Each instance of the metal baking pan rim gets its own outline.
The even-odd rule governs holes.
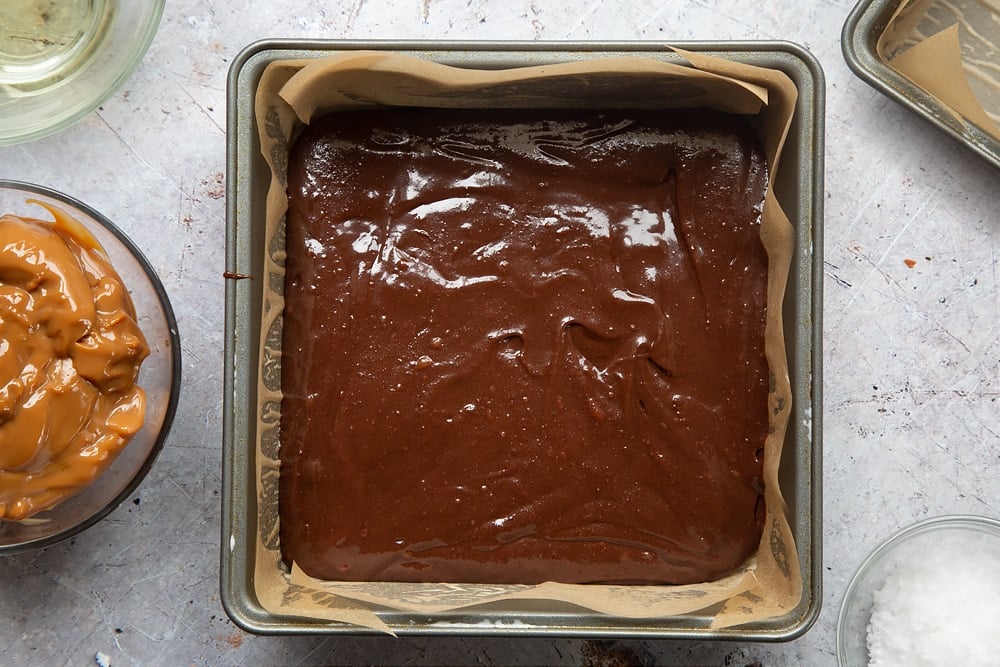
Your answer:
[[[971,125],[965,125],[946,112],[935,98],[888,65],[878,56],[875,45],[893,12],[901,0],[860,0],[848,16],[842,29],[841,40],[842,52],[849,68],[860,78],[881,93],[922,117],[949,136],[995,167],[1000,168],[1000,142]]]
[[[793,211],[799,214],[800,252],[793,261],[803,270],[802,280],[788,288],[802,298],[800,312],[809,331],[789,352],[799,363],[800,395],[808,397],[793,413],[791,427],[808,434],[796,466],[812,491],[798,512],[808,528],[798,540],[805,584],[802,601],[792,612],[778,619],[722,630],[710,630],[705,616],[690,616],[651,620],[615,619],[590,613],[563,615],[525,613],[512,621],[507,612],[487,617],[460,612],[431,617],[397,613],[390,614],[389,626],[399,635],[563,636],[788,641],[804,634],[818,618],[822,596],[822,497],[821,474],[822,422],[822,269],[824,78],[819,62],[804,48],[788,41],[746,42],[674,42],[672,46],[735,59],[785,70],[801,88],[796,117],[800,154],[796,182],[802,190]],[[468,53],[503,58],[547,53],[552,56],[634,54],[671,58],[665,42],[485,42],[310,40],[263,40],[247,46],[234,60],[228,77],[227,142],[227,235],[226,270],[238,273],[250,271],[252,239],[248,228],[251,209],[251,176],[239,156],[250,156],[255,139],[252,103],[256,80],[246,72],[268,51],[279,51],[281,58],[316,57],[334,51],[366,49],[445,54]],[[252,464],[245,443],[237,448],[237,433],[247,433],[247,415],[237,407],[250,404],[245,381],[250,358],[256,358],[256,337],[247,298],[239,296],[254,280],[230,280],[226,283],[223,440],[223,490],[221,584],[222,603],[228,615],[241,628],[257,634],[378,634],[372,630],[271,615],[259,605],[252,589],[252,563],[241,562],[237,555],[252,550],[255,518],[238,512],[233,499],[255,493],[246,467]],[[566,617],[572,622],[535,625],[516,621],[537,616],[550,620]],[[679,618],[691,621],[678,627]]]

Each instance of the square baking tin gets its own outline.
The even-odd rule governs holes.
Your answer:
[[[800,604],[782,616],[726,629],[710,629],[711,614],[695,614],[653,619],[615,618],[575,607],[526,602],[488,605],[430,616],[389,610],[377,614],[397,635],[467,635],[629,637],[789,641],[805,632],[818,615],[821,601],[822,274],[824,82],[819,63],[799,45],[781,42],[675,43],[675,47],[785,72],[798,87],[798,101],[774,191],[796,230],[797,242],[784,303],[785,336],[794,402],[781,464],[781,482],[801,564],[804,589]],[[481,42],[287,41],[261,41],[246,48],[233,62],[228,80],[227,225],[223,453],[223,487],[221,589],[223,605],[234,622],[247,631],[266,634],[371,634],[375,631],[339,623],[327,623],[271,614],[258,603],[253,583],[257,515],[255,461],[258,350],[264,282],[271,278],[263,274],[265,205],[271,174],[261,155],[254,113],[254,96],[262,73],[269,63],[279,60],[319,57],[357,50],[391,51],[459,67],[497,69],[620,56],[639,56],[683,64],[684,60],[661,43]]]
[[[857,76],[890,98],[921,116],[951,137],[994,166],[1000,168],[1000,141],[971,124],[961,122],[945,108],[936,98],[891,67],[886,62],[877,52],[877,43],[902,0],[861,0],[850,13],[843,28],[841,42],[843,54],[848,65]],[[954,4],[956,11],[977,0],[956,0]],[[1000,40],[1000,28],[994,25],[996,39]],[[989,31],[989,26],[980,26],[985,30]]]

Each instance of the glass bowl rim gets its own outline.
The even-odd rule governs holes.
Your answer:
[[[838,665],[844,666],[844,627],[848,619],[848,608],[858,593],[858,589],[863,578],[874,565],[898,546],[914,537],[941,529],[956,528],[962,529],[975,528],[984,528],[1000,540],[1000,520],[982,515],[966,514],[948,514],[923,519],[898,530],[876,547],[859,565],[851,578],[842,598],[837,618],[835,640]]]
[[[151,264],[142,252],[126,234],[107,217],[89,205],[71,196],[48,187],[32,183],[0,178],[0,189],[19,190],[45,196],[73,207],[85,214],[111,234],[135,259],[145,274],[156,295],[165,318],[170,342],[170,364],[172,380],[162,423],[152,447],[143,462],[118,494],[97,511],[82,521],[53,534],[32,540],[8,545],[0,545],[0,556],[16,554],[50,546],[76,535],[99,522],[119,506],[143,481],[157,458],[171,429],[179,400],[182,375],[182,365],[180,339],[176,318],[165,288]]]

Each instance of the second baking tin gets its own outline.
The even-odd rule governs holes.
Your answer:
[[[845,60],[854,73],[873,87],[905,107],[915,112],[954,139],[994,166],[1000,168],[1000,141],[972,125],[961,122],[945,109],[938,100],[888,65],[877,51],[877,43],[902,0],[861,0],[849,15],[843,28],[841,43]]]
[[[576,608],[522,605],[516,610],[491,605],[428,616],[396,611],[379,612],[379,617],[398,635],[490,635],[683,638],[787,641],[804,633],[818,616],[821,598],[822,268],[824,83],[817,60],[799,46],[782,42],[710,43],[676,43],[676,47],[784,72],[795,82],[799,96],[774,192],[798,233],[785,302],[786,341],[794,402],[783,456],[781,482],[787,501],[803,575],[803,596],[798,605],[783,616],[726,629],[710,629],[710,614],[698,614],[652,619],[615,618]],[[256,519],[254,471],[256,393],[263,275],[265,198],[271,175],[260,153],[254,114],[254,95],[262,72],[271,62],[360,50],[391,51],[461,67],[495,69],[629,55],[682,63],[682,59],[659,43],[423,42],[263,41],[246,48],[232,64],[228,83],[227,228],[226,270],[230,276],[243,275],[256,278],[226,281],[221,589],[223,605],[234,622],[249,632],[273,634],[373,633],[362,628],[272,615],[257,602],[253,583]]]

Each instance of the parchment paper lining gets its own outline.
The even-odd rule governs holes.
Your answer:
[[[1000,141],[1000,12],[1000,3],[981,0],[902,0],[876,44],[877,54],[884,62],[934,97],[945,111],[964,123],[971,123]]]
[[[769,257],[768,294],[765,348],[773,379],[770,397],[771,431],[765,444],[764,473],[767,512],[764,533],[757,553],[737,571],[718,581],[686,586],[626,586],[543,584],[535,586],[329,582],[312,579],[295,567],[288,573],[282,564],[278,542],[278,431],[281,399],[280,378],[286,170],[289,144],[302,123],[327,112],[369,106],[556,108],[646,108],[703,107],[752,116],[767,155],[773,184],[798,94],[792,81],[782,73],[679,50],[691,66],[675,65],[636,56],[502,70],[474,70],[449,67],[418,58],[375,52],[352,52],[315,60],[274,62],[265,70],[258,86],[255,110],[263,154],[273,173],[267,198],[266,267],[258,396],[256,468],[258,527],[254,582],[260,605],[275,614],[341,622],[391,632],[377,613],[386,608],[428,614],[486,604],[516,613],[519,600],[550,601],[561,610],[568,603],[602,614],[627,618],[667,617],[714,608],[713,629],[779,616],[797,605],[802,595],[802,577],[786,508],[778,484],[778,469],[791,403],[781,308],[794,246],[794,232],[771,189],[767,192],[760,235]]]

